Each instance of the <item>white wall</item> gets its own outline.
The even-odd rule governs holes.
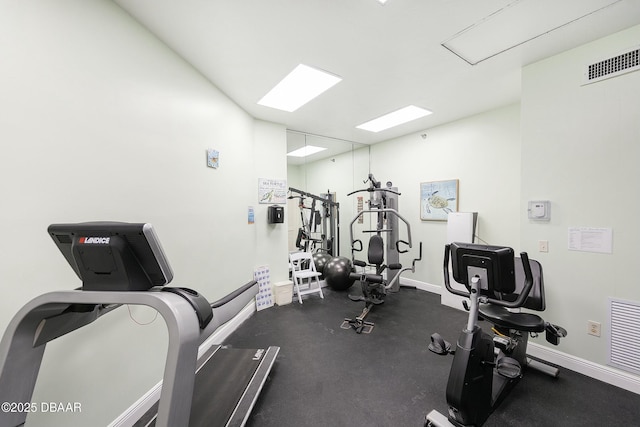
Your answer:
[[[423,241],[423,261],[417,264],[416,274],[407,273],[405,277],[430,284],[443,286],[442,260],[446,236],[446,221],[420,221],[420,182],[459,179],[459,212],[478,212],[478,231],[480,239],[493,244],[509,245],[517,249],[520,245],[518,234],[519,229],[520,147],[520,120],[519,105],[512,105],[420,132],[371,146],[371,171],[380,182],[392,181],[402,194],[399,198],[399,213],[411,223],[412,239],[416,248],[419,241]],[[408,264],[412,259],[401,258],[401,262]]]
[[[601,364],[606,364],[608,334],[607,297],[614,297],[640,301],[640,290],[636,279],[635,262],[640,231],[637,214],[640,209],[637,186],[640,181],[640,97],[640,71],[585,86],[581,86],[583,66],[618,54],[627,49],[639,45],[640,25],[627,30],[523,68],[522,83],[522,172],[521,205],[525,209],[527,200],[551,200],[551,222],[538,223],[522,218],[521,235],[523,247],[535,255],[544,264],[548,319],[566,327],[570,334],[561,342],[561,350]],[[613,254],[596,254],[568,250],[568,227],[609,227],[613,229]],[[598,338],[587,334],[587,320],[602,322],[602,336]],[[538,240],[549,240],[548,254],[537,253]]]
[[[248,187],[254,191],[253,201],[258,199],[257,177],[287,180],[286,128],[282,125],[256,120],[254,127],[254,145],[253,150],[243,154],[252,158],[254,163],[253,183]],[[288,243],[287,220],[285,214],[285,224],[267,224],[267,209],[272,204],[264,204],[260,205],[254,204],[256,211],[255,242],[254,268],[263,265],[269,265],[272,279],[272,283],[287,280],[289,275],[288,260]],[[227,254],[234,259],[231,265],[243,264],[243,249],[234,254]],[[250,240],[243,243],[249,244]],[[247,247],[244,251],[251,249]],[[247,280],[253,278],[249,276]]]
[[[479,212],[479,237],[486,242],[519,248],[520,180],[520,104],[515,104],[430,129],[424,132],[409,135],[384,142],[336,158],[335,162],[328,160],[306,164],[305,169],[309,191],[323,191],[327,188],[338,188],[338,200],[341,204],[342,247],[341,254],[350,258],[349,224],[356,214],[356,196],[346,197],[347,192],[369,186],[363,183],[370,171],[383,184],[390,180],[400,190],[399,213],[410,223],[414,249],[399,260],[407,266],[417,254],[419,241],[423,241],[423,260],[417,264],[416,274],[407,273],[403,276],[430,285],[443,286],[441,265],[446,236],[446,221],[420,221],[420,182],[459,179],[459,210]],[[354,227],[355,238],[364,238],[358,234],[363,225]],[[370,193],[359,193],[367,202]],[[365,224],[366,229],[376,225]]]
[[[172,284],[193,287],[214,301],[251,279],[254,266],[270,264],[274,282],[287,278],[286,229],[266,224],[266,205],[257,205],[257,182],[260,177],[286,179],[285,127],[254,120],[113,3],[105,0],[11,1],[0,1],[0,136],[2,155],[0,174],[1,201],[0,279],[3,295],[0,301],[0,330],[4,330],[12,315],[31,298],[49,291],[70,289],[81,285],[45,231],[50,223],[107,220],[153,223],[176,275]],[[167,341],[162,318],[144,327],[133,322],[127,309],[121,307],[88,327],[48,344],[33,401],[81,402],[82,414],[30,415],[27,425],[106,425],[162,377]],[[221,154],[220,169],[206,168],[206,148],[217,148]],[[131,308],[131,316],[142,323],[154,320],[150,310]],[[256,224],[247,224],[248,206],[256,208]]]

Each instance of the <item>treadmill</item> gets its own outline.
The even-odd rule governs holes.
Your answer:
[[[248,349],[232,348],[221,345],[213,345],[208,348],[204,345],[200,346],[206,349],[197,361],[196,372],[189,424],[190,427],[239,427],[245,425],[273,366],[280,349],[274,346],[257,349]],[[211,304],[213,311],[213,319],[202,335],[208,337],[251,301],[258,292],[258,283],[254,280],[221,299]],[[135,410],[127,411],[130,415],[116,423],[112,423],[111,427],[121,426],[148,427],[156,426],[159,402],[156,398],[154,404],[145,411]],[[140,417],[139,412],[144,412]]]
[[[0,342],[0,402],[30,402],[47,342],[93,322],[103,315],[125,304],[144,305],[154,308],[163,316],[168,329],[169,342],[162,384],[153,407],[137,420],[121,420],[119,425],[171,427],[178,426],[241,426],[245,424],[279,352],[278,346],[251,350],[201,346],[206,351],[198,358],[198,349],[215,330],[230,319],[257,294],[258,284],[253,280],[212,305],[196,291],[187,288],[165,287],[174,277],[152,225],[145,223],[94,222],[88,223],[51,225],[48,230],[55,243],[84,284],[77,290],[50,292],[37,297],[22,307],[10,322]],[[28,412],[0,412],[0,426],[24,426]]]

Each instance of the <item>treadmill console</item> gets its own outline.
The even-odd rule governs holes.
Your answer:
[[[53,224],[48,227],[48,231],[54,242],[83,283],[82,289],[94,291],[140,291],[167,284],[173,279],[173,273],[158,239],[151,224],[142,223],[104,222],[88,222],[71,224]]]

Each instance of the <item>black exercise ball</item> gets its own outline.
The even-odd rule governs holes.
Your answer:
[[[353,284],[355,280],[350,278],[350,274],[352,271],[351,261],[347,258],[343,257],[334,257],[326,264],[323,271],[325,280],[328,286],[335,290],[339,290],[340,291],[349,289]]]
[[[321,274],[320,279],[324,279],[324,270],[325,266],[332,258],[329,254],[322,252],[317,252],[313,254],[313,260],[315,265],[316,271],[320,273]]]

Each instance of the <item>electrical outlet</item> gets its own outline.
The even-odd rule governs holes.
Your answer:
[[[544,253],[548,252],[548,241],[546,240],[540,240],[539,243],[539,252],[544,252]]]
[[[587,329],[587,333],[594,336],[599,337],[601,336],[601,323],[599,322],[589,320],[588,322]]]

